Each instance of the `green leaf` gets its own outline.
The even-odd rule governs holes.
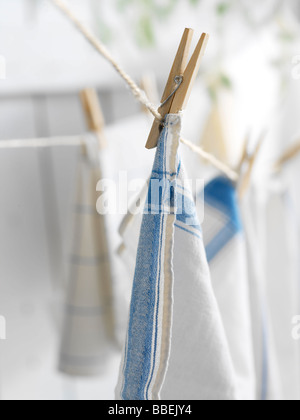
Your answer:
[[[152,0],[139,0],[139,2],[144,3],[144,5],[151,11],[152,8],[153,10],[155,6],[155,2]]]
[[[208,93],[212,101],[215,102],[217,101],[217,95],[216,91],[213,87],[209,86],[211,87],[208,87]]]
[[[139,44],[144,47],[150,47],[154,45],[155,43],[155,38],[153,24],[151,18],[148,16],[142,16],[139,21],[137,27],[137,36]]]
[[[200,3],[201,0],[189,0],[190,4],[193,4],[191,5],[195,6]]]
[[[217,5],[217,14],[220,16],[222,16],[226,14],[229,10],[231,6],[228,2],[222,2]]]
[[[110,28],[107,25],[103,25],[100,31],[100,37],[105,44],[108,44],[112,42],[113,38],[113,34]]]
[[[232,87],[232,83],[230,79],[227,75],[223,74],[221,74],[220,77],[220,81],[222,86],[228,89],[231,89]]]
[[[155,1],[153,11],[157,17],[161,19],[165,19],[172,13],[178,2],[178,0],[169,0],[169,3],[163,6],[159,6]]]
[[[296,39],[295,38],[294,34],[287,32],[282,32],[279,36],[280,40],[284,42],[292,42]]]
[[[131,4],[135,2],[135,0],[117,0],[116,6],[117,4],[117,9],[122,12],[123,11],[127,8],[128,5],[133,5]]]

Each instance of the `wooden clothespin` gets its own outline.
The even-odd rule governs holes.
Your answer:
[[[169,113],[177,114],[185,108],[189,98],[192,88],[200,67],[201,61],[205,52],[209,38],[208,34],[203,33],[189,62],[188,61],[189,54],[194,31],[191,29],[185,29],[183,36],[174,61],[161,101],[162,103],[158,110],[163,119]],[[146,146],[146,148],[151,149],[156,147],[162,128],[161,121],[155,120],[151,129]]]
[[[241,176],[245,163],[249,161],[249,156],[248,152],[250,140],[250,131],[246,136],[243,146],[241,157],[236,169],[237,173]]]
[[[151,72],[146,72],[142,77],[140,85],[141,88],[145,93],[147,97],[150,101],[151,103],[156,104],[158,103],[159,99],[158,89],[155,74]],[[142,104],[141,108],[144,113],[149,115],[153,115],[149,112],[148,108],[143,105]]]
[[[240,172],[241,176],[240,185],[238,189],[239,195],[241,199],[244,197],[250,185],[251,179],[253,172],[254,167],[262,147],[266,137],[267,133],[265,130],[260,137],[258,141],[255,149],[251,157],[248,153],[249,137],[247,139],[245,143],[245,147],[243,155],[245,156],[240,167]],[[243,165],[244,165],[247,161],[248,165],[247,169],[244,175],[242,175],[242,171]]]
[[[288,162],[296,157],[300,152],[300,141],[298,141],[298,142],[286,150],[280,158],[276,163],[275,166],[275,170],[278,171]]]
[[[226,136],[225,125],[222,117],[221,110],[217,101],[214,103],[212,103],[212,107],[205,125],[200,138],[199,144],[205,151],[214,155],[218,159],[223,162],[227,164],[229,163],[229,148],[227,142]]]
[[[88,88],[80,91],[80,97],[83,109],[86,117],[87,125],[90,131],[94,132],[99,139],[99,143],[100,149],[104,148],[106,146],[106,142],[104,134],[104,129],[105,125],[104,118],[97,92],[93,88]]]

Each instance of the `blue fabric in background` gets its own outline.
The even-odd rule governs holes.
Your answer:
[[[224,226],[218,233],[206,246],[206,250],[208,262],[211,262],[226,244],[237,234],[242,231],[242,224],[237,203],[237,192],[232,182],[226,178],[221,176],[216,178],[205,187],[204,196],[205,203],[217,209],[224,217]]]

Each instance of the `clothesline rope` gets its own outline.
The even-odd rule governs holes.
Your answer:
[[[109,62],[125,82],[127,84],[135,98],[150,111],[153,116],[160,121],[162,121],[162,117],[154,105],[150,102],[145,93],[138,86],[131,77],[127,74],[113,57],[107,49],[75,15],[62,0],[49,0],[58,7],[75,26],[79,31],[96,50]],[[192,142],[181,138],[181,142],[191,149],[194,152],[225,174],[233,181],[238,181],[238,174],[225,164],[210,154],[206,152],[200,147],[195,146]]]
[[[0,141],[0,149],[9,149],[30,148],[39,148],[56,147],[75,146],[73,147],[80,146],[85,146],[85,142],[83,138],[73,137],[67,137],[63,138],[47,138],[35,139],[13,140],[8,140]]]
[[[8,149],[31,148],[45,148],[52,147],[85,146],[85,142],[83,138],[73,137],[68,137],[60,138],[55,138],[26,139],[22,140],[8,140],[0,141],[0,149]],[[182,138],[180,141],[196,153],[200,154],[201,158],[205,160],[209,163],[215,166],[219,165],[219,169],[224,172],[227,171],[228,173],[228,177],[233,180],[236,180],[236,173],[232,170],[229,169],[226,165],[219,161],[213,156],[202,149],[198,147],[189,141]]]
[[[137,99],[142,104],[149,110],[156,119],[161,120],[163,119],[155,107],[148,99],[144,91],[141,90],[131,77],[127,74],[113,57],[107,49],[91,32],[77,17],[67,6],[63,1],[59,0],[50,0],[67,16],[81,33],[94,48],[110,63],[125,82],[128,86],[133,94]]]
[[[237,182],[239,178],[239,175],[232,169],[224,163],[219,160],[213,155],[205,151],[200,147],[195,145],[195,144],[188,140],[183,138],[181,138],[181,142],[189,148],[195,153],[199,155],[202,159],[209,163],[213,166],[218,169],[222,172],[227,175],[228,178],[235,182]]]

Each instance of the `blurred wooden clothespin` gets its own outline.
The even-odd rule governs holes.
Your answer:
[[[158,110],[163,119],[168,113],[176,114],[183,110],[186,106],[195,80],[199,70],[201,62],[205,52],[209,38],[208,34],[203,33],[189,62],[188,61],[189,54],[194,31],[191,29],[185,29],[181,42],[176,55],[162,99],[162,103]],[[146,148],[151,149],[156,147],[162,128],[161,121],[155,120],[151,129],[146,146]]]
[[[285,164],[293,159],[298,155],[300,154],[300,139],[299,141],[286,150],[283,154],[278,160],[275,165],[275,171],[279,171]]]
[[[85,115],[87,123],[88,129],[94,133],[98,137],[99,141],[99,146],[101,150],[106,146],[106,140],[104,135],[104,131],[105,123],[103,114],[96,89],[88,88],[80,91],[80,97],[82,105]]]
[[[151,72],[146,72],[142,77],[140,85],[141,89],[143,90],[150,101],[151,103],[156,104],[159,102],[159,97],[157,83],[156,79],[155,74]],[[147,107],[141,104],[141,108],[144,113],[152,116]]]
[[[241,176],[242,175],[242,171],[246,162],[248,162],[249,158],[248,149],[250,141],[250,131],[246,136],[243,146],[241,157],[236,169],[238,174]]]
[[[250,185],[253,172],[258,157],[262,147],[267,135],[267,131],[264,131],[260,137],[256,145],[254,152],[250,155],[248,151],[249,147],[250,139],[250,135],[247,136],[245,142],[241,160],[238,166],[237,170],[240,175],[240,180],[238,189],[239,197],[242,199],[245,195]]]
[[[224,163],[229,164],[229,148],[227,142],[227,134],[224,125],[224,118],[219,107],[219,104],[216,102],[212,104],[212,108],[209,115],[203,130],[201,136],[199,143],[200,147],[207,152],[213,155],[218,159]]]

